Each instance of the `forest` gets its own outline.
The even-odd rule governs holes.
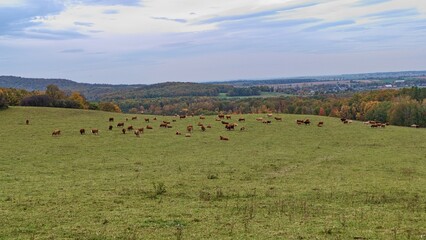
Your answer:
[[[15,106],[36,106],[89,109],[116,112],[140,113],[162,115],[188,114],[197,115],[213,115],[221,112],[237,114],[258,113],[281,113],[338,117],[363,121],[368,120],[373,120],[401,126],[408,126],[416,124],[426,128],[426,88],[411,87],[398,90],[393,89],[370,91],[340,95],[332,94],[324,94],[307,97],[295,96],[286,97],[250,98],[220,98],[215,95],[225,89],[215,88],[198,89],[206,94],[211,93],[211,96],[183,96],[187,90],[177,83],[175,87],[176,92],[170,91],[168,95],[164,93],[157,94],[164,97],[143,98],[138,96],[136,90],[134,98],[124,98],[120,99],[115,97],[105,101],[91,102],[87,101],[84,95],[77,92],[64,92],[55,85],[49,85],[45,91],[30,91],[4,88],[0,90],[0,108],[4,108],[8,105]],[[155,91],[152,96],[156,95]]]

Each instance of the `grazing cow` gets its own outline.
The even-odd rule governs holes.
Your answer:
[[[141,128],[136,129],[142,134],[144,133],[144,128],[143,127]]]
[[[114,120],[113,116],[112,118],[111,116],[109,119],[109,122],[113,122]]]
[[[146,129],[153,129],[153,127],[149,125],[148,126],[147,124]]]
[[[163,123],[167,124],[171,124],[171,122],[169,121],[163,121]]]
[[[296,122],[299,126],[300,125],[304,123],[304,120],[296,120]]]
[[[202,125],[201,128],[201,129],[203,132],[206,131],[206,127]]]
[[[234,130],[235,128],[235,124],[228,124],[224,127],[228,130]]]
[[[344,122],[348,119],[344,118],[339,119],[342,121],[340,122]]]
[[[188,125],[187,127],[187,131],[190,132],[194,131],[193,130],[193,126],[192,125]]]
[[[176,122],[177,120],[176,119],[172,119],[172,122]]]
[[[177,130],[175,134],[177,135],[181,135],[182,133],[178,131]]]
[[[145,122],[149,122],[150,121],[149,118],[144,118]]]
[[[80,129],[80,133],[81,135],[85,134],[85,129]]]
[[[274,116],[270,113],[266,115],[268,116],[266,117],[270,117]]]
[[[223,114],[218,114],[218,118],[220,119],[224,119],[225,117],[225,115]]]
[[[158,119],[155,117],[152,119],[155,121]]]
[[[241,131],[245,131],[247,129],[245,127],[241,127],[240,130]]]
[[[26,123],[26,125],[29,125],[29,120],[27,118]]]
[[[348,124],[349,123],[348,120],[344,120],[343,122],[342,120],[343,124]]]
[[[226,119],[231,119],[231,115],[226,115]]]
[[[202,120],[206,119],[205,118],[205,116],[200,116],[199,118]]]
[[[221,121],[221,119],[219,118],[215,118],[215,121]]]
[[[135,116],[130,119],[134,120],[137,120],[137,116]]]
[[[310,123],[311,123],[309,119],[306,119],[304,122],[305,125],[310,125]]]
[[[263,120],[265,121],[261,121],[266,124],[271,124],[271,121],[269,120]]]
[[[412,124],[411,127],[414,128],[420,128],[420,126],[416,124]]]
[[[242,117],[237,120],[240,122],[246,121],[245,120],[245,118],[242,118]]]
[[[91,130],[92,134],[97,135],[98,135],[99,131],[99,130],[95,128],[96,129],[93,129]]]
[[[111,124],[108,129],[111,130],[113,129],[113,126]]]
[[[61,133],[61,131],[57,129],[56,129],[52,132],[52,136],[59,136]]]
[[[205,124],[203,124],[199,122],[198,121],[197,126],[201,126],[200,127],[204,125]]]
[[[179,115],[180,119],[185,119],[186,117],[186,115]]]
[[[225,125],[229,124],[229,122],[221,121],[221,123]]]
[[[230,139],[228,137],[220,136],[220,140],[228,141]]]
[[[123,135],[124,134],[126,134],[126,129],[124,127],[122,130]]]
[[[190,133],[186,133],[185,136],[186,137],[191,137],[191,134]]]
[[[167,128],[173,128],[173,126],[171,125],[167,125]]]
[[[263,119],[261,116],[260,118],[256,118],[256,121],[261,121],[262,123]]]
[[[161,123],[160,125],[160,129],[162,127],[167,128],[167,125],[169,124],[165,123]]]
[[[127,121],[128,121],[128,118],[124,119]]]
[[[377,124],[371,124],[371,128],[376,128],[380,126]]]
[[[324,121],[323,123],[322,121],[317,124],[318,127],[322,127],[324,125]]]
[[[275,120],[278,121],[282,121],[282,117],[275,117]]]
[[[208,123],[207,128],[212,128],[210,123],[209,125]]]
[[[121,122],[117,124],[117,127],[124,127],[124,122]]]
[[[140,134],[139,130],[135,130],[134,133],[136,136],[136,137],[140,137]]]
[[[133,126],[131,125],[127,127],[128,132],[129,131],[133,130]]]

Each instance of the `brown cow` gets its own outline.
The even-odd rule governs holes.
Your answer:
[[[161,123],[160,125],[160,129],[162,127],[167,128],[167,125],[169,124],[165,123]]]
[[[182,133],[178,131],[176,131],[176,135],[181,135]]]
[[[212,128],[210,123],[209,125],[208,123],[207,128]]]
[[[228,124],[224,127],[228,130],[234,130],[234,129],[236,125],[231,123],[232,124]]]
[[[241,127],[240,130],[241,131],[245,131],[247,129],[245,127]]]
[[[323,123],[322,121],[317,124],[318,127],[322,127],[324,125],[324,121]]]
[[[108,129],[111,130],[113,129],[113,126],[111,124]]]
[[[179,118],[182,119],[186,118],[186,115],[179,115]]]
[[[188,125],[187,127],[187,131],[190,132],[194,131],[193,130],[193,126],[192,125]]]
[[[146,129],[153,129],[153,127],[149,125],[148,126],[147,124]]]
[[[231,119],[231,115],[226,115],[226,119]]]
[[[199,118],[202,120],[206,119],[204,118],[206,117],[201,115]]]
[[[121,122],[117,124],[117,127],[124,127],[124,122]]]
[[[127,127],[127,130],[130,131],[134,129],[132,125],[131,125]]]
[[[139,130],[135,130],[134,133],[136,136],[136,137],[140,137],[140,134]]]
[[[176,122],[177,120],[176,119],[172,119],[172,122]]]
[[[29,120],[27,118],[26,123],[26,125],[29,125]]]
[[[219,118],[215,118],[215,121],[221,121],[221,119]]]
[[[80,129],[80,133],[81,135],[85,134],[85,129],[81,128],[83,129]]]
[[[242,118],[242,117],[237,120],[240,122],[246,121],[245,120],[245,118]]]
[[[263,123],[267,124],[271,124],[272,123],[271,120],[264,120]]]
[[[144,133],[144,128],[143,127],[141,128],[136,129],[142,134]]]
[[[123,135],[124,134],[126,134],[126,129],[124,127],[122,130]]]
[[[259,122],[263,121],[263,119],[261,116],[260,118],[256,118],[256,121],[261,121]]]
[[[218,118],[220,119],[224,119],[225,117],[225,115],[223,114],[218,114]]]
[[[274,116],[270,113],[266,115],[268,116],[266,117],[270,117]]]
[[[229,122],[221,121],[221,123],[225,125],[229,124]]]
[[[92,134],[97,135],[98,135],[99,131],[99,130],[95,128],[91,130]]]
[[[149,118],[144,118],[145,122],[149,122],[150,121]]]
[[[300,125],[304,123],[304,120],[296,120],[296,122],[299,126]]]
[[[135,117],[132,117],[132,120],[137,120],[137,116],[133,116]]]
[[[228,141],[230,139],[228,137],[220,136],[220,140]]]
[[[155,117],[152,119],[155,121],[158,119]]]
[[[206,126],[205,128],[202,124],[201,129],[203,132],[206,131]]]
[[[171,125],[167,125],[167,128],[173,128],[173,126]]]
[[[128,121],[130,119],[127,118],[124,120]]]
[[[311,123],[309,119],[305,119],[307,120],[304,120],[304,124],[306,125],[310,125],[310,123]]]
[[[111,116],[109,119],[109,122],[113,122],[114,120],[113,116],[112,118]]]
[[[57,129],[56,129],[52,132],[52,136],[57,136],[61,135],[61,131]]]
[[[163,123],[167,124],[171,124],[171,122],[169,121],[163,121]]]
[[[275,117],[275,120],[278,121],[282,121],[282,117]]]

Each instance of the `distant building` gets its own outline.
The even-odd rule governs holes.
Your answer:
[[[390,88],[394,87],[390,84],[385,85],[386,88]]]

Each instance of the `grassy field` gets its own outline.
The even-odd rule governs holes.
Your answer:
[[[228,131],[210,115],[204,120],[189,118],[172,123],[173,129],[159,129],[160,120],[170,120],[174,118],[159,116],[157,122],[151,121],[154,130],[147,130],[139,139],[133,134],[123,135],[118,127],[108,132],[108,117],[115,117],[115,123],[132,115],[79,110],[13,107],[0,113],[0,239],[426,239],[426,130],[390,126],[384,129],[373,129],[358,122],[348,125],[342,124],[339,119],[315,116],[281,115],[283,122],[273,121],[269,126],[254,120],[262,115],[245,115],[246,122],[238,125],[247,127],[247,131]],[[200,121],[213,126],[202,133],[197,126],[191,138],[174,135],[176,129],[185,132],[188,124],[196,125]],[[295,120],[309,117],[313,122],[324,121],[324,127],[295,125]],[[80,135],[79,128],[100,128],[100,135]],[[125,122],[137,127],[147,126],[140,115],[138,120]],[[56,128],[62,131],[62,136],[52,137],[51,133]],[[230,141],[219,141],[220,134],[229,137]],[[30,119],[30,125],[25,125],[25,119]],[[234,122],[240,116],[233,116]]]

